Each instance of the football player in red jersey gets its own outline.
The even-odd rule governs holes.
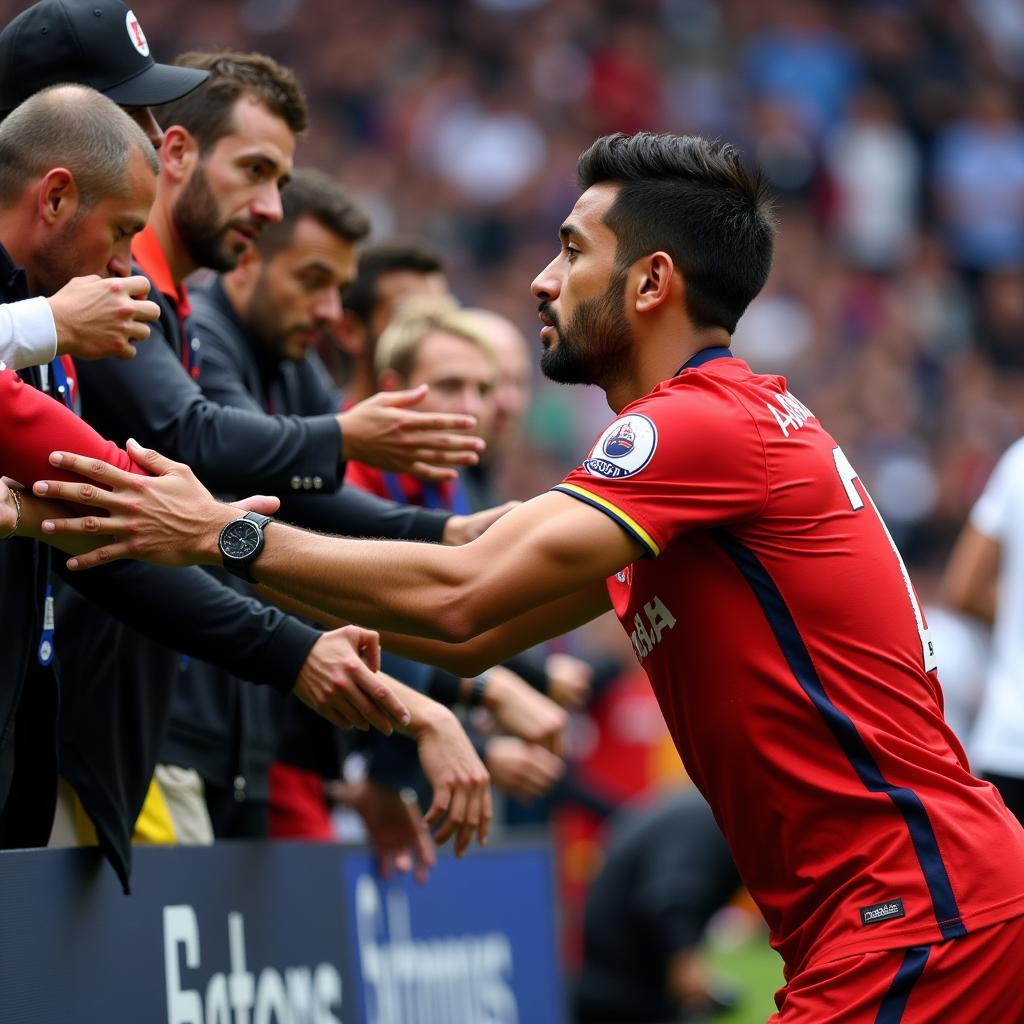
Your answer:
[[[616,415],[580,466],[553,490],[513,510],[474,542],[460,549],[319,537],[273,522],[241,552],[236,511],[212,501],[185,467],[135,447],[133,455],[161,476],[140,479],[59,453],[56,464],[90,476],[111,490],[51,482],[45,493],[110,510],[103,530],[118,540],[69,564],[82,568],[128,554],[167,563],[242,561],[260,584],[298,596],[319,610],[387,631],[382,641],[397,652],[467,675],[614,607],[651,682],[686,767],[714,810],[746,884],[768,922],[787,974],[774,1020],[787,1024],[1024,1021],[1024,833],[992,787],[971,776],[964,752],[943,721],[933,643],[899,553],[844,451],[779,376],[755,374],[728,349],[734,324],[768,277],[774,230],[761,177],[745,169],[733,148],[695,138],[644,134],[600,138],[579,159],[580,198],[560,230],[561,251],[532,284],[544,325],[542,367],[557,382],[598,384]],[[51,522],[53,531],[89,532],[94,521]]]

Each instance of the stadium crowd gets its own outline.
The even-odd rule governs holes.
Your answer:
[[[0,34],[0,242],[4,247],[0,474],[25,485],[56,476],[46,457],[60,447],[145,473],[123,450],[132,437],[182,463],[259,528],[280,497],[280,519],[327,533],[460,544],[474,540],[520,499],[556,484],[609,419],[599,392],[572,396],[534,378],[527,283],[549,259],[552,230],[575,200],[574,163],[596,135],[641,129],[728,138],[763,168],[777,200],[778,242],[770,278],[736,329],[734,350],[756,370],[778,372],[844,443],[929,601],[952,546],[1000,456],[1024,431],[1024,121],[1020,114],[1024,22],[1011,2],[650,0],[632,4],[495,0],[457,3],[329,4],[326,0],[158,5],[133,15],[117,0],[43,0]],[[385,871],[396,865],[425,879],[435,856],[428,824],[460,851],[488,835],[491,781],[513,803],[550,796],[610,815],[616,802],[565,762],[568,718],[625,665],[571,638],[465,678],[379,649],[375,635],[251,580],[242,561],[234,572],[124,564],[72,575],[37,537],[48,505],[19,490],[15,539],[0,543],[6,620],[0,756],[0,841],[5,846],[98,843],[129,889],[132,842],[211,842],[220,837],[333,836],[332,804],[356,811]],[[713,860],[725,878],[714,902],[699,884],[673,999],[709,1010],[727,1003],[688,954],[711,913],[736,887],[713,823],[706,843],[678,857]],[[682,897],[667,883],[653,910]]]

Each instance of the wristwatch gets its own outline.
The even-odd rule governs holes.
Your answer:
[[[228,571],[248,582],[255,582],[248,568],[262,551],[265,543],[264,529],[273,519],[250,510],[244,516],[225,525],[219,534],[218,543],[224,566]]]

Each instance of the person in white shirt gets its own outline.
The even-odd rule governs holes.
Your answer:
[[[975,770],[997,787],[1011,811],[1024,823],[1024,660],[1021,656],[1024,639],[1024,438],[1019,439],[1002,456],[970,516],[953,553],[943,581],[944,596],[949,605],[993,624],[992,651],[986,685],[969,745]]]

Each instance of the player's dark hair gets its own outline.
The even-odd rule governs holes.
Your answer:
[[[628,136],[618,133],[597,139],[578,159],[577,176],[581,191],[603,182],[622,185],[603,222],[617,235],[616,269],[622,271],[642,256],[658,251],[668,252],[684,278],[687,314],[698,327],[723,327],[731,334],[744,310],[765,283],[771,264],[775,229],[766,182],[760,171],[745,168],[734,146],[697,137],[641,132]]]
[[[256,246],[264,257],[270,257],[290,244],[298,221],[305,217],[310,218],[340,239],[353,244],[366,238],[371,230],[368,217],[342,184],[330,175],[320,170],[305,168],[297,170],[281,194],[283,213],[281,222],[265,225]]]
[[[419,239],[397,239],[365,247],[361,252],[357,277],[343,290],[343,304],[345,309],[367,324],[378,301],[378,281],[386,273],[398,271],[408,271],[425,275],[444,272],[443,260],[437,251]]]
[[[237,101],[244,96],[255,100],[286,123],[294,135],[302,134],[308,126],[308,107],[303,91],[293,73],[266,55],[225,51],[219,53],[189,52],[177,57],[176,65],[209,71],[209,78],[198,87],[177,100],[159,107],[158,119],[163,128],[179,125],[187,129],[197,140],[201,153],[207,153],[219,139],[232,132],[234,111]]]

